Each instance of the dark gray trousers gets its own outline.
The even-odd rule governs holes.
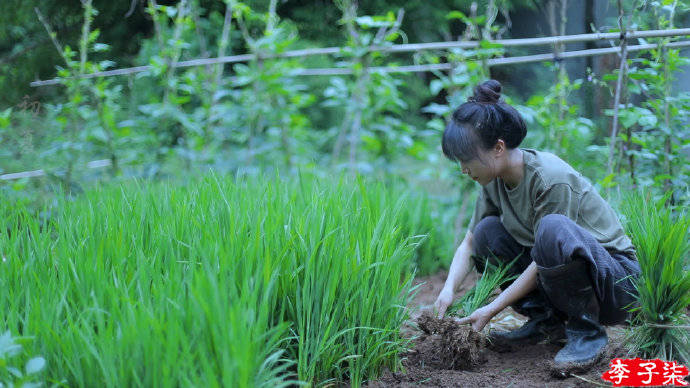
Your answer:
[[[639,264],[636,259],[622,252],[606,249],[586,230],[565,216],[558,214],[550,214],[543,217],[535,234],[535,247],[522,246],[509,234],[497,216],[489,216],[484,218],[477,224],[473,233],[473,258],[479,272],[483,272],[485,267],[484,261],[488,260],[492,263],[509,262],[521,255],[510,270],[511,274],[520,275],[533,260],[538,266],[549,268],[565,264],[577,259],[584,260],[588,265],[590,278],[600,305],[600,323],[607,325],[623,323],[631,315],[623,308],[636,301],[636,293],[633,282],[640,272]],[[529,294],[544,293],[544,289],[540,286]],[[502,291],[512,283],[512,280],[501,285]]]

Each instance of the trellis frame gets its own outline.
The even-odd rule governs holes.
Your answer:
[[[493,44],[499,44],[505,47],[513,47],[573,43],[591,41],[623,39],[637,39],[667,37],[690,36],[690,28],[677,29],[636,31],[622,33],[593,33],[547,37],[493,40],[487,42]],[[256,59],[285,58],[291,58],[318,55],[333,55],[341,53],[343,49],[339,47],[328,47],[287,51],[282,53],[261,55],[246,54],[181,61],[169,65],[175,68],[179,68],[219,64],[244,62]],[[367,50],[394,53],[430,50],[446,50],[456,48],[468,49],[480,47],[481,41],[452,41],[448,42],[420,43],[395,45],[387,47],[370,46]],[[527,55],[526,56],[489,59],[489,66],[519,63],[537,62],[555,59],[560,59],[551,54]],[[152,70],[150,65],[111,70],[82,75],[74,78],[90,78],[132,74]],[[614,52],[609,48],[563,52],[560,58],[569,58],[608,54]],[[347,69],[335,68],[328,69],[302,69],[297,75],[327,75],[348,74]],[[424,68],[429,65],[414,65],[391,68],[390,72],[418,72],[429,71],[435,67]],[[29,83],[33,87],[60,84],[60,78],[48,80],[40,80]],[[637,50],[642,50],[654,47],[654,45],[637,45],[644,46]],[[676,47],[683,47],[690,45],[689,41]],[[384,71],[385,67],[377,70]],[[629,46],[630,49],[638,46]],[[446,66],[439,69],[447,69]]]
[[[629,39],[690,36],[690,28],[638,31],[627,31],[611,33],[595,33],[533,38],[492,40],[487,42],[508,47],[542,45],[618,39],[622,43]],[[522,63],[528,63],[602,55],[621,52],[621,46],[563,52],[558,55],[553,53],[499,58],[491,58],[486,60],[488,66],[495,66]],[[368,47],[367,51],[406,52],[460,48],[466,49],[480,47],[481,41],[453,41],[394,45],[387,47]],[[260,57],[253,54],[238,55],[182,61],[170,65],[179,68],[216,64],[246,62]],[[423,72],[438,70],[449,70],[453,68],[453,63],[402,66],[370,67],[370,71],[390,73]],[[343,50],[339,47],[330,47],[287,51],[283,53],[260,56],[261,59],[274,58],[290,58],[317,55],[336,55]],[[132,74],[150,70],[151,66],[147,65],[106,71],[82,75],[76,78],[90,78]],[[349,68],[313,68],[297,70],[296,75],[311,76],[347,75],[353,72]],[[45,169],[0,175],[0,182],[26,178],[46,176]],[[656,44],[625,45],[625,52],[632,52],[651,49],[659,46]],[[92,169],[108,167],[112,164],[109,159],[89,161],[85,167]],[[61,79],[34,81],[29,85],[33,87],[60,84]],[[690,39],[669,43],[665,46],[673,48],[690,47]]]

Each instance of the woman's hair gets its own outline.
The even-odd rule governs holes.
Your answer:
[[[452,118],[446,127],[442,139],[442,149],[445,156],[449,159],[455,161],[469,161],[479,156],[479,147],[485,150],[492,148],[499,139],[503,139],[507,147],[511,149],[518,147],[526,135],[526,126],[519,112],[500,98],[501,84],[497,81],[492,79],[475,86],[474,95],[454,111]]]

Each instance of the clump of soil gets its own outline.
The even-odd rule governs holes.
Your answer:
[[[609,369],[609,361],[615,357],[630,358],[622,349],[625,326],[619,325],[606,328],[610,343],[610,350],[602,360],[585,373],[575,373],[564,379],[562,375],[556,378],[549,369],[549,365],[563,345],[546,342],[522,345],[508,352],[499,352],[487,343],[487,348],[480,352],[482,360],[481,364],[470,370],[451,369],[447,361],[444,342],[437,319],[420,318],[420,314],[431,309],[447,278],[447,272],[441,272],[433,275],[415,280],[415,284],[425,283],[410,304],[414,325],[405,325],[401,331],[404,336],[412,340],[410,350],[401,354],[403,370],[385,370],[380,377],[365,384],[368,388],[399,388],[436,387],[448,388],[461,386],[478,387],[544,387],[557,388],[590,387],[606,383],[600,376]],[[511,307],[507,308],[496,316],[496,323],[503,321],[505,317],[515,317],[514,327],[500,326],[500,330],[509,330],[518,327],[528,319],[513,311]],[[474,271],[465,280],[460,288],[460,293],[470,290],[478,276]],[[461,325],[468,330],[469,325]]]
[[[473,330],[469,324],[460,325],[453,317],[446,317],[439,319],[428,313],[424,313],[417,320],[417,324],[424,334],[420,338],[417,350],[422,352],[429,350],[433,359],[439,363],[441,368],[459,370],[470,370],[485,361],[483,351],[486,346],[486,338],[484,334]]]

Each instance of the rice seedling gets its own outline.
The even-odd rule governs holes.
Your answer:
[[[46,358],[45,378],[77,386],[284,386],[302,383],[317,385],[347,382],[356,387],[377,376],[384,367],[395,369],[401,365],[397,354],[408,344],[398,331],[407,316],[415,251],[425,242],[427,232],[406,224],[407,214],[418,214],[419,202],[410,201],[403,186],[357,179],[318,179],[307,175],[289,181],[279,178],[222,178],[211,175],[183,185],[171,183],[143,184],[139,181],[89,190],[78,199],[61,198],[44,223],[23,207],[0,203],[0,232],[0,250],[6,259],[0,262],[0,311],[4,312],[1,322],[21,335],[35,337],[30,350]]]
[[[639,295],[638,303],[630,308],[633,314],[627,334],[626,346],[630,352],[645,358],[658,358],[688,363],[690,359],[690,321],[684,311],[690,303],[690,272],[684,267],[690,251],[688,232],[690,228],[690,218],[686,212],[675,214],[665,206],[668,196],[664,197],[656,203],[643,193],[633,193],[626,196],[621,206],[626,219],[626,227],[636,248],[641,274],[634,284]]]
[[[518,275],[508,273],[508,271],[520,256],[518,256],[509,263],[503,263],[497,258],[493,261],[500,264],[494,264],[491,260],[486,260],[485,269],[481,276],[477,281],[475,285],[449,307],[446,313],[451,316],[468,316],[477,309],[487,304],[492,293],[501,285],[518,277]]]

